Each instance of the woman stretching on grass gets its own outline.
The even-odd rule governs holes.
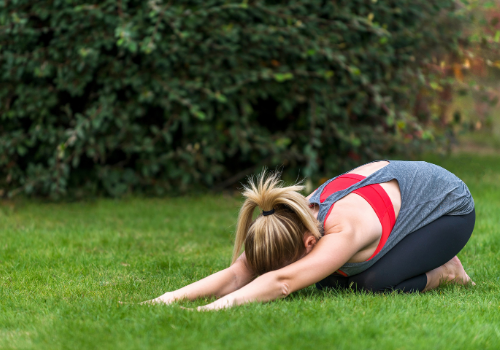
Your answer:
[[[353,288],[376,292],[388,291],[423,292],[436,288],[444,281],[462,284],[473,284],[456,255],[466,244],[472,233],[475,221],[474,201],[466,185],[457,177],[441,167],[424,162],[398,161],[379,161],[364,165],[328,181],[306,198],[299,193],[303,186],[283,187],[278,174],[261,174],[256,182],[250,181],[243,193],[246,199],[239,213],[232,266],[178,290],[170,292],[148,302],[168,304],[180,299],[193,300],[200,297],[215,296],[221,299],[198,309],[203,310],[219,309],[256,301],[263,302],[285,297],[291,293],[316,283],[317,288]],[[253,211],[258,206],[263,212],[252,222]],[[243,246],[245,252],[240,255]]]

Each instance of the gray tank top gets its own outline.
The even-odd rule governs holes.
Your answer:
[[[406,236],[444,215],[466,215],[474,210],[474,202],[470,192],[465,183],[452,173],[437,165],[421,161],[391,161],[388,165],[355,184],[344,190],[333,193],[322,203],[320,203],[320,196],[326,186],[338,177],[330,179],[317,189],[309,201],[319,206],[318,220],[323,223],[327,212],[333,204],[355,190],[367,185],[383,183],[394,179],[398,181],[401,194],[401,208],[397,219],[389,237],[381,251],[370,260],[358,263],[346,263],[340,269],[349,276],[357,274],[369,268]]]

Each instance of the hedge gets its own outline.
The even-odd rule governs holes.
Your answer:
[[[262,166],[282,166],[292,174],[317,178],[330,175],[365,161],[416,151],[423,143],[432,141],[432,113],[416,113],[416,96],[424,90],[433,93],[422,67],[438,55],[456,52],[461,23],[455,14],[455,1],[445,0],[238,1],[195,0],[187,1],[101,1],[93,3],[67,0],[33,1],[0,1],[0,114],[0,195],[11,196],[21,193],[44,197],[83,196],[94,193],[116,196],[131,192],[156,194],[177,193],[206,188],[220,189],[231,185]]]

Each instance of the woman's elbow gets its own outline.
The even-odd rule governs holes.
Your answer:
[[[273,276],[272,277],[272,282],[280,296],[281,297],[283,298],[287,296],[291,293],[291,281],[290,277],[283,274],[278,271],[272,272]]]
[[[290,287],[288,283],[284,282],[282,282],[281,285],[281,294],[283,298],[286,297],[290,294]]]

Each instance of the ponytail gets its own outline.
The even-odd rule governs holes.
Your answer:
[[[242,248],[244,247],[247,260],[250,266],[255,272],[260,274],[280,268],[298,259],[305,251],[303,240],[304,232],[309,231],[317,240],[321,237],[319,229],[319,223],[314,217],[309,208],[307,199],[298,192],[305,188],[299,184],[284,187],[279,172],[267,174],[265,170],[255,178],[250,178],[247,185],[244,185],[243,195],[246,199],[239,212],[232,263],[234,263],[240,254]],[[253,213],[256,207],[263,211],[267,212],[266,215],[260,215],[252,222]]]

